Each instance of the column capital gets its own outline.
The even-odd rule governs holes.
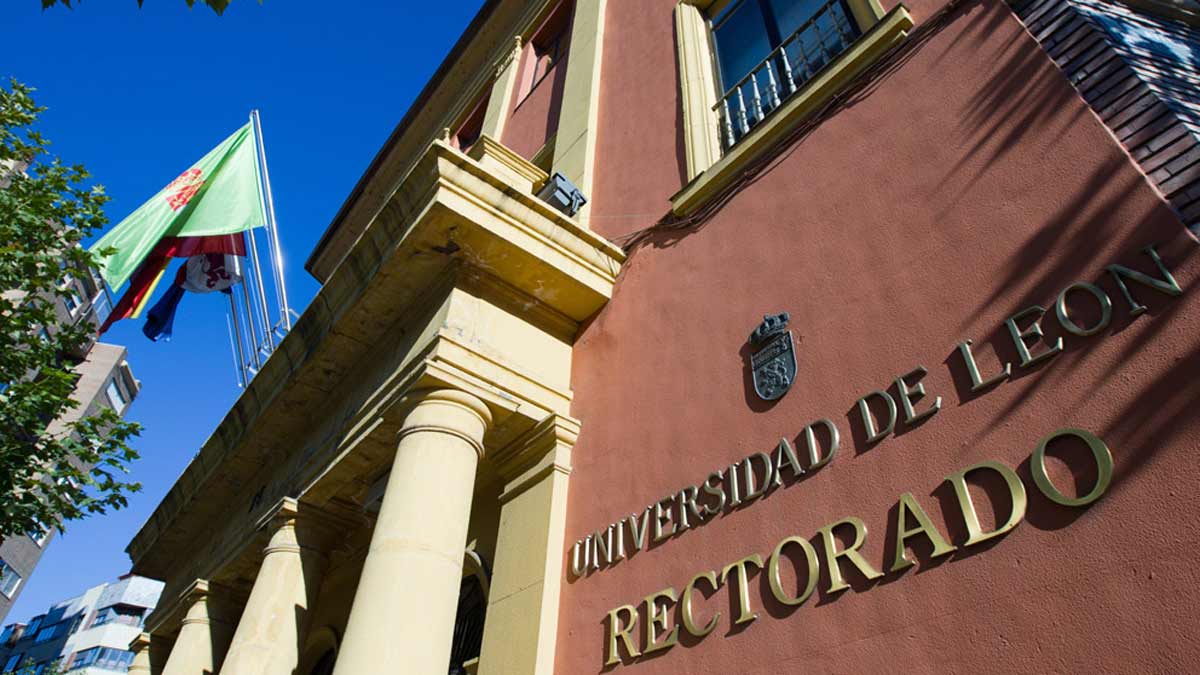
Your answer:
[[[270,538],[264,552],[289,551],[299,553],[302,548],[324,556],[345,533],[362,524],[291,497],[284,497],[260,519],[256,528],[267,532]],[[285,531],[289,527],[293,533],[288,537]]]
[[[415,390],[404,395],[398,404],[404,415],[397,437],[398,441],[411,434],[419,432],[444,433],[458,438],[469,444],[481,459],[484,453],[483,436],[492,426],[492,415],[487,405],[479,398],[462,390],[449,388]]]
[[[550,414],[530,430],[493,454],[489,460],[505,482],[505,488],[500,497],[500,502],[505,503],[531,485],[535,484],[548,474],[554,471],[568,476],[571,471],[571,451],[576,442],[580,429],[580,421],[562,415]]]
[[[151,634],[147,632],[139,632],[132,640],[129,645],[129,650],[136,653],[149,648],[151,644]]]

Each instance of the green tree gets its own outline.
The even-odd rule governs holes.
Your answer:
[[[96,261],[80,242],[107,222],[101,206],[108,200],[101,186],[85,187],[89,175],[82,165],[67,165],[47,154],[48,142],[32,127],[42,109],[33,103],[32,90],[13,79],[6,90],[0,85],[0,392],[0,537],[33,533],[93,514],[126,506],[128,493],[139,490],[141,485],[123,481],[129,463],[138,457],[127,442],[141,430],[139,425],[125,421],[109,408],[65,424],[58,420],[79,405],[71,398],[78,376],[73,368],[93,340],[94,326],[87,322],[61,322],[56,311],[56,300],[71,293],[61,287],[64,274],[88,274]]]
[[[227,7],[231,0],[199,0],[202,4],[206,5],[219,15],[221,15]],[[71,4],[73,0],[41,0],[43,9],[46,9],[57,4],[61,4],[71,9]],[[196,0],[185,0],[189,8],[193,7],[196,4]],[[144,0],[137,0],[138,7],[142,6]]]

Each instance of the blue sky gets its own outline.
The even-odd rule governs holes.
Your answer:
[[[112,197],[107,213],[115,224],[246,121],[251,107],[260,109],[292,305],[302,311],[317,290],[317,282],[302,269],[304,260],[380,146],[480,6],[480,0],[429,3],[295,0],[234,0],[223,17],[200,5],[189,11],[184,0],[147,0],[140,11],[134,0],[81,0],[72,11],[58,7],[42,12],[38,0],[7,0],[0,15],[6,39],[0,77],[12,77],[37,88],[36,100],[47,108],[38,125],[64,161],[84,163]],[[128,361],[143,387],[128,416],[146,426],[135,446],[142,455],[131,474],[145,486],[125,510],[69,524],[66,536],[56,537],[5,622],[29,619],[53,603],[125,573],[131,565],[124,548],[237,397],[221,297],[189,295],[181,304],[171,343],[151,343],[140,334],[141,321],[121,321],[103,339],[129,347]]]

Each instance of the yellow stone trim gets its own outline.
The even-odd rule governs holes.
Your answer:
[[[510,51],[503,55],[495,67],[495,74],[482,126],[482,134],[501,139],[512,105],[512,101],[519,76],[520,55],[523,47],[520,35],[513,37],[514,45]]]
[[[672,211],[678,215],[688,215],[738,176],[747,163],[771,147],[810,114],[817,110],[851,82],[854,78],[905,37],[913,25],[912,17],[903,5],[898,5],[884,16],[875,26],[785,102],[782,107],[754,129],[719,160],[672,197]]]
[[[490,135],[484,133],[474,144],[467,153],[471,158],[500,175],[510,179],[513,184],[518,185],[524,190],[535,192],[548,179],[548,175],[534,164],[509,149]]]
[[[575,184],[591,200],[592,194],[598,114],[606,0],[577,0],[571,28],[570,49],[557,130],[552,166]],[[575,218],[586,226],[589,211],[586,205]]]
[[[709,33],[709,21],[703,10],[694,3],[682,2],[675,7],[676,38],[680,73],[680,92],[683,109],[683,129],[688,181],[694,178],[718,160],[721,154],[718,122],[712,108],[716,100],[716,77]]]
[[[570,455],[579,431],[579,422],[561,415],[550,415],[520,439],[493,453],[491,460],[505,481],[497,542],[496,561],[479,664],[479,675],[553,675],[563,566]]]

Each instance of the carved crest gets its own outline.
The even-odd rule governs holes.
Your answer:
[[[797,368],[793,337],[787,326],[790,316],[786,313],[764,316],[763,322],[754,330],[750,337],[750,342],[756,348],[751,357],[751,366],[754,389],[763,400],[772,401],[781,398],[790,388],[795,379]]]

